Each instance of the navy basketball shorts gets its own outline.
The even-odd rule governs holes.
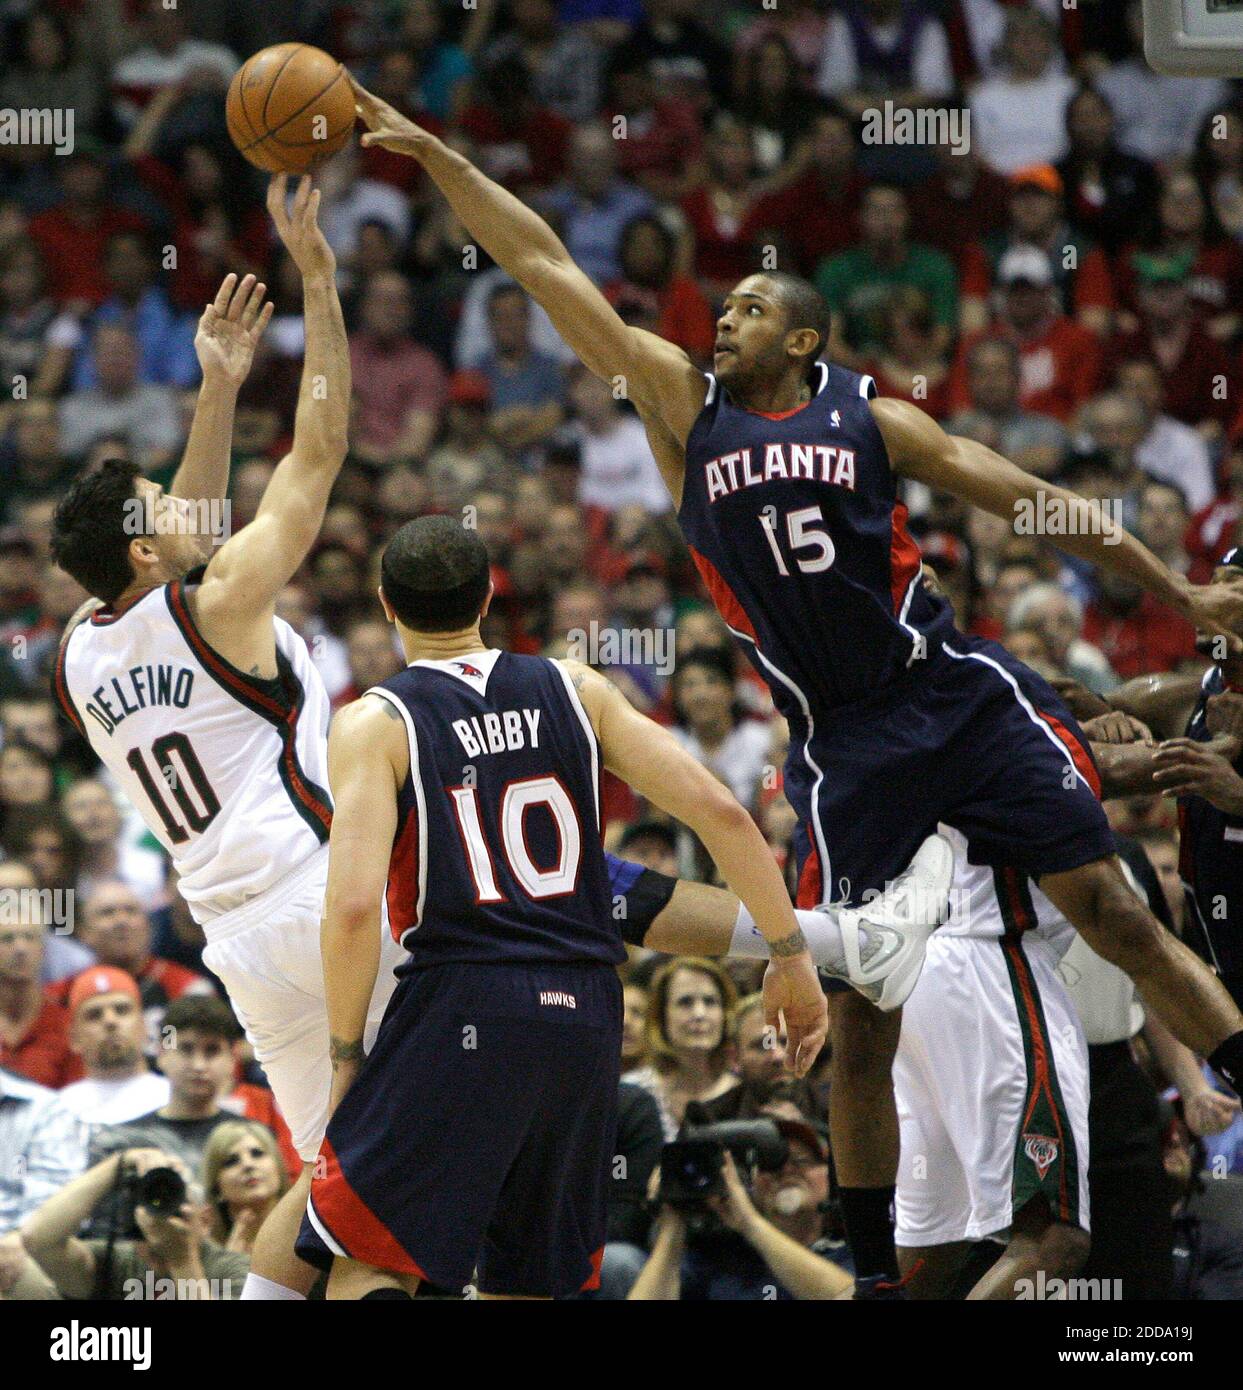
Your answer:
[[[867,891],[881,889],[905,868],[920,843],[943,822],[967,839],[969,863],[1012,869],[1036,879],[1115,854],[1111,833],[1100,800],[1100,779],[1085,736],[1050,685],[992,641],[960,636],[912,668],[912,681],[861,706],[815,714],[810,741],[800,741],[793,729],[784,790],[800,820],[794,843],[800,869],[798,903],[802,908],[838,900],[857,905]]]
[[[606,1202],[614,1140],[620,1064],[622,1005],[620,979],[611,964],[525,964],[445,964],[410,973],[400,981],[371,1052],[329,1123],[296,1249],[302,1258],[325,1269],[334,1255],[420,1278],[446,1291],[463,1292],[476,1272],[483,1293],[557,1297],[596,1287],[605,1238]]]

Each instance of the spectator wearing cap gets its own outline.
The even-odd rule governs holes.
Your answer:
[[[1098,88],[1085,86],[1078,89],[1066,107],[1066,124],[1069,149],[1056,168],[1065,189],[1066,213],[1071,225],[1100,245],[1110,257],[1134,236],[1134,230],[1149,216],[1157,194],[1157,176],[1150,162],[1120,149],[1115,138],[1116,126],[1112,104]]]
[[[362,295],[359,329],[350,335],[350,356],[358,413],[352,429],[352,450],[362,461],[385,468],[403,459],[425,460],[436,431],[446,392],[446,374],[437,359],[410,336],[413,308],[411,287],[404,276],[394,271],[371,276]]]
[[[722,1195],[707,1198],[708,1206],[735,1237],[706,1243],[688,1242],[685,1213],[667,1205],[662,1209],[650,1258],[629,1294],[629,1300],[827,1300],[849,1297],[854,1278],[840,1261],[850,1259],[844,1244],[827,1239],[823,1220],[829,1194],[828,1147],[822,1135],[794,1105],[781,1101],[767,1110],[786,1146],[785,1160],[777,1170],[758,1170],[750,1175],[750,1192],[742,1180],[732,1157],[724,1157]]]
[[[987,323],[989,295],[1005,254],[1014,247],[1035,247],[1047,256],[1063,312],[1102,337],[1111,330],[1114,295],[1108,262],[1101,250],[1071,228],[1064,215],[1062,177],[1050,164],[1028,166],[1011,174],[1007,227],[984,238],[980,245],[963,249],[963,326],[968,332]]]
[[[488,382],[492,408],[487,422],[492,435],[517,451],[525,451],[547,439],[564,420],[565,376],[559,363],[533,346],[530,302],[524,290],[514,283],[501,283],[494,288],[488,301],[488,320],[494,349],[479,363],[478,371]]]
[[[710,650],[691,654],[678,665],[673,678],[673,696],[678,723],[672,732],[687,751],[725,783],[744,807],[752,808],[767,761],[769,734],[765,724],[743,717],[735,699],[733,663]]]
[[[43,901],[30,870],[18,860],[10,860],[0,865],[0,1066],[47,1088],[59,1089],[81,1074],[70,1043],[68,1011],[45,994],[42,979],[46,923]]]
[[[1209,113],[1229,100],[1229,84],[1216,78],[1177,76],[1155,72],[1146,59],[1143,48],[1143,0],[1127,0],[1126,25],[1130,41],[1130,53],[1121,61],[1106,67],[1095,79],[1096,86],[1109,101],[1117,119],[1118,141],[1123,150],[1160,166],[1191,155],[1202,122]]]
[[[108,965],[91,966],[73,981],[68,998],[72,1045],[82,1060],[85,1076],[58,1093],[72,1113],[86,1126],[121,1124],[156,1110],[167,1103],[172,1091],[168,1079],[149,1070],[144,1053],[146,1036],[138,984],[127,972]]]
[[[1100,348],[1095,335],[1062,313],[1054,284],[1053,268],[1047,254],[1033,246],[1013,246],[1002,256],[997,272],[1000,294],[997,317],[990,328],[965,337],[960,345],[950,388],[951,407],[956,411],[970,407],[968,360],[973,346],[985,336],[996,336],[1014,343],[1019,353],[1019,405],[1024,409],[1065,422],[1093,392],[1099,371]]]
[[[570,398],[575,415],[569,435],[578,448],[580,463],[578,498],[580,505],[610,514],[626,506],[639,505],[654,513],[668,512],[672,504],[649,445],[643,425],[635,414],[623,409],[610,386],[580,365],[570,371]]]
[[[79,313],[102,303],[109,294],[103,267],[108,239],[121,230],[142,230],[145,222],[137,214],[117,206],[109,198],[107,165],[97,142],[79,138],[74,152],[54,162],[59,198],[56,206],[31,218],[28,232],[43,253],[51,292],[62,306]]]
[[[65,1104],[62,1095],[0,1066],[0,1170],[5,1180],[0,1183],[0,1235],[13,1230],[45,1201],[81,1172],[85,1164],[84,1134],[75,1115]]]
[[[1227,387],[1232,378],[1232,363],[1223,346],[1208,334],[1195,309],[1189,287],[1192,259],[1189,254],[1165,255],[1136,250],[1130,258],[1136,281],[1137,328],[1117,335],[1107,350],[1105,369],[1112,372],[1121,362],[1139,359],[1152,362],[1160,376],[1166,412],[1187,424],[1200,428],[1209,436],[1219,435],[1230,424],[1236,411],[1232,392]]]
[[[488,377],[480,370],[461,370],[449,377],[443,435],[428,457],[426,476],[431,507],[447,512],[459,510],[473,493],[488,480],[501,481],[512,469],[490,426],[492,390]]]
[[[1024,409],[1020,403],[1021,359],[1017,344],[1009,338],[985,336],[976,340],[966,354],[965,365],[969,406],[951,416],[945,426],[950,433],[974,439],[1002,454],[1026,472],[1049,478],[1058,471],[1068,438],[1066,428],[1054,418]]]
[[[937,350],[947,350],[956,330],[958,303],[957,277],[952,262],[943,253],[910,238],[910,216],[906,193],[895,185],[873,184],[864,192],[860,210],[861,240],[857,245],[820,263],[814,280],[833,312],[829,351],[836,357],[876,351],[883,342],[885,310],[889,294],[896,288],[909,286],[923,291],[931,306]]]
[[[1000,51],[1001,69],[976,87],[971,97],[972,134],[986,163],[1006,175],[1029,165],[1053,163],[1062,157],[1067,147],[1064,111],[1075,89],[1075,82],[1063,69],[1052,25],[1044,14],[1026,7],[1014,6],[1008,11]]]
[[[1160,256],[1189,259],[1187,292],[1197,315],[1210,336],[1225,343],[1236,338],[1240,325],[1239,305],[1243,298],[1243,247],[1223,229],[1212,204],[1193,173],[1180,169],[1169,172],[1162,181],[1159,198],[1155,199],[1156,225],[1145,239],[1130,242],[1118,256],[1115,275],[1119,301],[1129,311],[1120,326],[1134,329],[1137,290],[1134,252],[1143,251]]]
[[[152,954],[152,923],[137,893],[124,881],[102,881],[94,885],[83,899],[79,934],[84,943],[95,952],[101,964],[122,970],[139,985],[152,1054],[158,1056],[163,1015],[173,1001],[189,995],[209,995],[215,993],[208,979],[179,964]]]
[[[1197,430],[1164,412],[1162,379],[1154,363],[1143,359],[1119,363],[1115,371],[1117,389],[1133,399],[1139,406],[1146,431],[1135,451],[1136,462],[1150,476],[1176,485],[1183,494],[1192,513],[1198,513],[1212,503],[1216,490],[1210,451],[1203,437]]]

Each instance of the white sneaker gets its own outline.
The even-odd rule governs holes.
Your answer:
[[[850,983],[883,1011],[896,1010],[908,999],[922,971],[928,937],[947,919],[955,864],[953,848],[945,837],[935,833],[923,842],[907,869],[875,900],[858,909],[837,909]],[[866,927],[874,949],[865,964],[862,959],[860,926]]]

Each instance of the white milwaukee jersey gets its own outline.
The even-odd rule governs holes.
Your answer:
[[[176,866],[182,895],[200,924],[233,909],[272,886],[311,855],[328,837],[332,809],[327,786],[328,695],[303,640],[281,618],[274,619],[278,676],[266,680],[240,672],[213,650],[196,627],[187,596],[202,577],[199,569],[180,581],[153,589],[123,609],[103,608],[73,630],[56,663],[56,692],[63,708],[122,786]]]

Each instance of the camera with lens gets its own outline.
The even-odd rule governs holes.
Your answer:
[[[123,1162],[119,1167],[116,1188],[117,1193],[116,1228],[123,1238],[142,1240],[144,1236],[136,1221],[135,1214],[137,1207],[143,1207],[160,1217],[177,1217],[188,1196],[187,1185],[180,1172],[170,1166],[154,1167],[139,1175],[130,1164]]]
[[[724,1121],[705,1125],[684,1124],[676,1140],[664,1144],[660,1164],[659,1200],[682,1212],[690,1234],[702,1235],[722,1230],[720,1221],[706,1204],[707,1198],[724,1193],[723,1163],[726,1151],[733,1155],[745,1185],[752,1168],[775,1172],[786,1163],[789,1145],[775,1123],[770,1119]]]

